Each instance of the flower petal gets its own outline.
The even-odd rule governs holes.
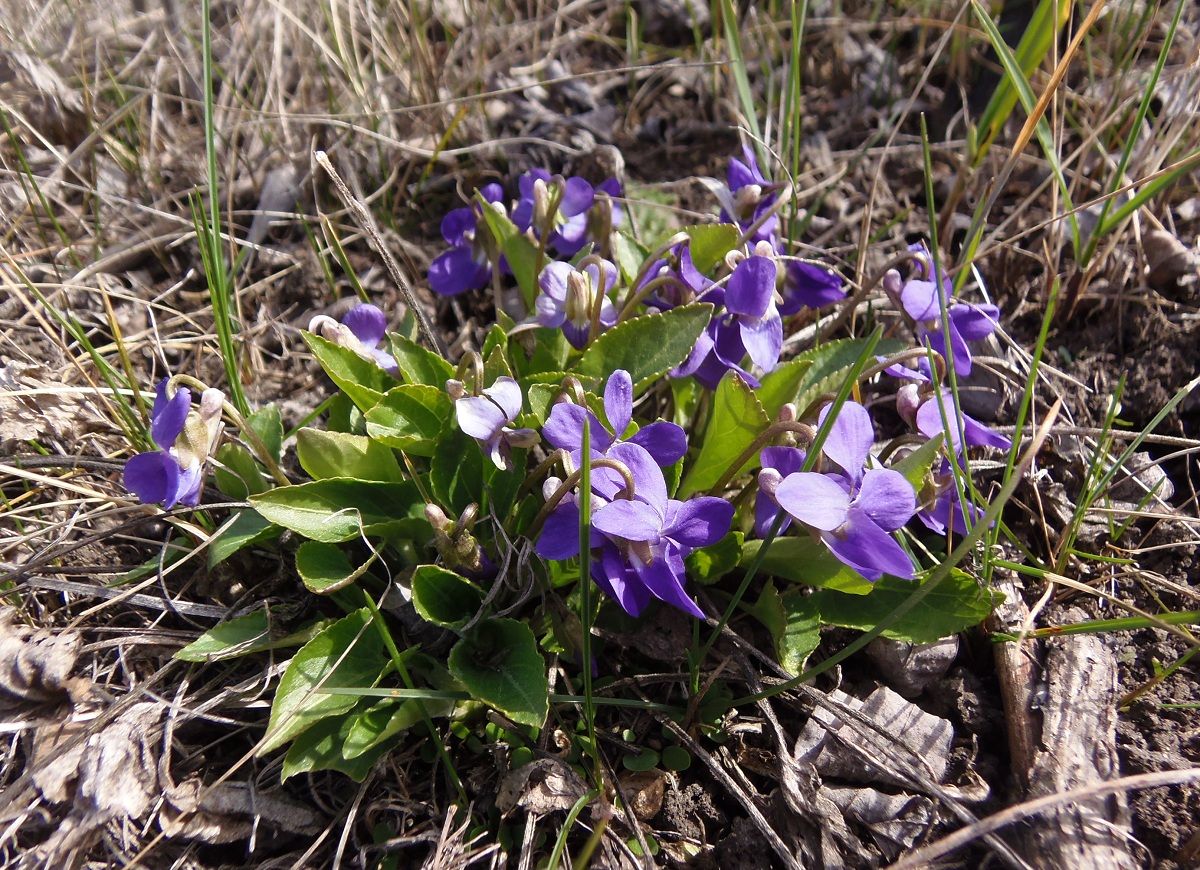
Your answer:
[[[535,546],[536,553],[543,559],[562,560],[573,558],[579,554],[579,530],[580,512],[578,504],[572,497],[568,495],[547,517]]]
[[[684,502],[669,500],[667,505],[666,520],[663,534],[686,548],[694,549],[711,545],[719,540],[729,531],[734,513],[733,505],[724,499],[715,497],[697,497]]]
[[[753,363],[765,372],[773,371],[778,364],[783,340],[782,321],[777,313],[757,320],[743,318],[739,319],[739,323],[742,342]]]
[[[632,568],[613,544],[607,544],[602,551],[600,559],[592,563],[592,577],[630,616],[638,617],[652,598],[651,593]]]
[[[960,303],[952,305],[949,311],[949,316],[958,331],[966,340],[975,341],[983,340],[990,336],[997,328],[1000,311],[998,307],[989,304],[977,305]]]
[[[648,564],[640,564],[635,561],[634,568],[638,576],[652,594],[659,599],[699,619],[704,619],[704,614],[696,602],[689,597],[683,587],[683,580],[685,573],[681,558],[675,553],[655,560]]]
[[[632,417],[633,386],[630,374],[622,369],[617,369],[610,375],[605,387],[604,396],[604,410],[615,436],[619,439],[628,427]]]
[[[168,378],[163,378],[157,386],[156,396],[151,413],[151,438],[163,450],[168,450],[175,442],[183,430],[191,404],[190,391],[187,387],[178,389],[172,397],[167,397]]]
[[[385,336],[387,324],[387,317],[381,309],[371,304],[359,304],[353,308],[343,317],[341,322],[350,329],[355,338],[369,349],[376,347]]]
[[[657,543],[661,539],[663,519],[662,515],[647,503],[638,500],[616,499],[600,508],[594,513],[593,522],[595,528],[607,535],[632,541]]]
[[[886,574],[904,579],[913,579],[914,571],[910,558],[897,541],[872,521],[864,512],[851,508],[846,526],[838,533],[826,533],[821,536],[837,558],[857,571],[866,579],[874,581]]]
[[[774,524],[777,515],[784,514],[784,520],[780,527],[778,534],[782,535],[791,524],[791,519],[772,497],[760,491],[756,496],[755,507],[754,534],[760,538],[765,538]]]
[[[900,301],[905,312],[915,321],[919,323],[938,319],[940,315],[939,303],[934,282],[920,279],[911,279],[903,287],[900,292]]]
[[[652,506],[661,518],[665,513],[667,502],[667,493],[665,480],[661,469],[650,454],[642,446],[629,442],[622,442],[613,445],[607,452],[608,458],[616,460],[624,464],[630,471],[634,481],[636,499],[647,503]],[[615,471],[597,468],[597,472],[607,471],[617,479]],[[601,493],[607,497],[615,496],[617,489],[610,493]]]
[[[567,279],[574,270],[570,263],[555,260],[549,263],[543,268],[538,278],[538,282],[541,292],[560,303],[565,303],[568,292]]]
[[[123,480],[125,487],[136,495],[142,503],[174,503],[180,478],[180,469],[174,458],[163,450],[135,455],[127,461],[124,470]]]
[[[831,531],[844,524],[851,503],[850,496],[836,482],[826,475],[809,472],[798,472],[785,477],[776,490],[776,501],[796,519],[808,526],[824,531]]]
[[[471,247],[463,245],[451,248],[434,259],[429,268],[428,277],[430,288],[439,295],[448,296],[456,295],[485,286],[489,276],[489,271],[486,265],[482,265],[474,259]]]
[[[773,299],[777,275],[777,266],[773,260],[762,256],[751,256],[741,261],[735,268],[726,287],[725,304],[729,311],[750,318],[762,318],[767,312]]]
[[[845,300],[846,294],[841,276],[836,273],[813,264],[801,261],[789,261],[786,267],[786,278],[783,295],[785,300],[779,307],[780,313],[787,316],[797,313],[802,307],[819,308]]]
[[[482,441],[489,441],[495,437],[507,421],[501,408],[494,402],[483,396],[476,397],[464,397],[455,402],[455,414],[460,429],[469,436]]]
[[[520,387],[516,380],[507,376],[501,376],[489,387],[483,390],[483,395],[492,400],[505,414],[506,422],[513,422],[521,412],[523,399]]]
[[[476,229],[476,217],[471,207],[462,207],[450,210],[443,218],[441,224],[441,230],[443,237],[447,243],[453,246],[458,246],[464,244],[466,234]]]
[[[764,447],[760,453],[760,462],[762,467],[777,470],[783,478],[801,470],[805,457],[805,451],[795,447]]]
[[[583,214],[592,206],[594,199],[594,187],[583,178],[573,176],[565,179],[562,196],[559,208],[562,215],[568,218]]]
[[[671,422],[659,421],[645,426],[628,439],[629,443],[637,444],[645,449],[659,466],[668,468],[684,456],[687,450],[687,439],[685,431],[679,426]]]
[[[871,469],[866,471],[853,504],[881,528],[886,531],[893,531],[902,527],[911,519],[916,510],[916,498],[914,488],[901,473],[892,469]]]
[[[582,449],[582,432],[585,416],[589,421],[591,432],[591,445],[594,450],[605,451],[612,442],[612,437],[603,426],[594,414],[573,403],[563,402],[554,405],[542,430],[542,435],[554,447],[576,453]]]
[[[832,424],[822,449],[825,455],[837,465],[855,482],[861,478],[862,471],[874,440],[874,429],[868,412],[865,407],[855,402],[847,401],[842,406]],[[826,405],[819,414],[819,423],[823,425],[832,405]]]

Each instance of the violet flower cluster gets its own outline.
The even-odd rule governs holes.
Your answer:
[[[508,267],[488,229],[482,208],[493,208],[508,217],[520,232],[528,234],[541,245],[564,257],[574,256],[589,243],[607,251],[612,230],[624,222],[624,213],[617,201],[623,194],[619,181],[609,179],[596,186],[577,176],[553,176],[546,170],[537,168],[523,174],[518,180],[519,197],[506,207],[503,187],[492,182],[479,190],[487,205],[474,201],[469,206],[453,209],[442,219],[441,230],[449,249],[438,255],[429,267],[430,288],[439,295],[452,296],[484,288],[491,278],[494,267],[507,273]]]
[[[568,469],[576,469],[582,458],[583,426],[590,428],[592,470],[590,531],[592,579],[631,616],[638,616],[654,598],[699,618],[705,615],[687,592],[684,559],[694,550],[718,542],[729,530],[735,509],[724,498],[702,497],[681,501],[669,497],[663,468],[675,464],[687,450],[686,434],[678,425],[662,421],[646,425],[628,439],[623,438],[632,418],[632,381],[627,371],[617,370],[609,377],[604,394],[604,411],[611,428],[605,425],[590,411],[568,402],[554,406],[542,434],[554,446],[566,451]],[[565,494],[547,517],[535,549],[545,559],[562,560],[578,557],[580,513],[578,487]],[[551,477],[544,490],[551,499],[565,483]]]
[[[365,303],[357,305],[348,311],[339,323],[326,315],[318,315],[309,322],[309,331],[343,347],[350,349],[360,356],[375,363],[386,372],[394,376],[398,374],[398,366],[394,357],[381,348],[386,336],[387,318],[383,311],[374,305]]]

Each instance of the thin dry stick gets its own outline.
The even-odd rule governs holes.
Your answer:
[[[995,814],[912,853],[890,866],[889,870],[915,870],[969,843],[974,839],[1059,805],[1120,792],[1182,784],[1200,779],[1200,768],[1177,769],[1130,776],[1066,791],[1022,803]]]
[[[406,278],[388,247],[370,211],[351,191],[332,164],[325,151],[314,151],[314,159],[329,175],[345,205],[356,214],[372,245],[382,259],[393,281],[405,297],[410,310],[414,313],[421,331],[430,347],[442,356],[447,358],[447,349],[437,336],[423,308],[418,302],[410,282]]]

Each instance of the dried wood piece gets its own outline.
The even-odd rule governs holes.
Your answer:
[[[1115,658],[1100,635],[1075,635],[1050,640],[1045,665],[1047,698],[1042,714],[1041,740],[1028,775],[1030,797],[1054,794],[1092,783],[1116,778],[1120,772],[1115,740],[1117,691]],[[1059,807],[1043,815],[1027,834],[1030,856],[1045,867],[1131,868],[1140,866],[1130,851],[1130,817],[1124,793],[1119,793]],[[1066,620],[1081,621],[1086,617],[1081,611],[1071,610]]]

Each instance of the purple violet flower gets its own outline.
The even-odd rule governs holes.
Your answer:
[[[431,289],[439,295],[451,296],[485,287],[491,278],[490,254],[488,247],[490,236],[485,226],[481,234],[479,225],[483,218],[478,202],[469,206],[453,209],[442,219],[441,228],[444,239],[452,247],[434,259],[430,266],[428,276]],[[503,190],[499,184],[489,183],[480,190],[485,200],[502,209]]]
[[[931,439],[945,430],[943,422],[951,423],[945,441],[955,454],[961,454],[964,447],[979,446],[989,446],[1008,450],[1012,445],[1011,441],[958,409],[959,425],[955,425],[955,404],[950,390],[941,389],[921,400],[909,422],[922,434]],[[899,402],[900,396],[898,392],[898,408],[902,416],[906,416]]]
[[[604,413],[612,429],[606,428],[591,411],[573,403],[563,402],[554,405],[542,430],[543,437],[555,448],[568,450],[572,468],[578,468],[581,462],[583,427],[586,419],[591,430],[590,441],[593,459],[605,456],[617,444],[630,443],[645,449],[654,462],[663,467],[673,465],[687,452],[687,435],[681,427],[671,422],[660,421],[644,425],[626,441],[622,438],[632,419],[633,386],[630,374],[624,370],[616,370],[609,376],[604,393]],[[599,479],[620,479],[613,470],[600,468],[592,474]]]
[[[455,401],[455,416],[460,429],[469,436],[476,439],[498,469],[507,470],[512,447],[532,447],[537,441],[537,433],[531,429],[514,429],[506,425],[512,422],[520,415],[523,401],[519,384],[511,377],[501,376],[479,396],[465,396]]]
[[[749,146],[743,145],[743,160],[731,158],[727,173],[727,188],[716,194],[722,207],[720,215],[721,222],[734,223],[744,231],[774,205],[776,197],[774,192],[780,185],[770,181],[762,174],[753,151]],[[750,238],[750,242],[767,241],[775,248],[779,226],[778,215],[771,214],[757,229]]]
[[[996,328],[999,315],[998,307],[988,304],[974,304],[955,302],[952,297],[952,283],[947,276],[935,281],[931,254],[923,244],[910,246],[921,266],[920,277],[914,276],[903,285],[896,294],[898,302],[905,312],[917,325],[917,339],[945,357],[952,357],[956,372],[962,376],[969,376],[974,365],[968,342],[986,339]],[[883,285],[894,293],[899,280],[898,275],[890,273]],[[949,334],[950,348],[948,355],[941,319],[943,308],[947,315],[946,330]],[[928,377],[928,362],[923,360],[919,365],[920,372]]]
[[[398,366],[395,358],[379,347],[386,335],[387,317],[377,306],[363,303],[355,306],[344,315],[340,324],[324,314],[316,316],[309,322],[309,330],[338,345],[352,350],[360,356],[374,362],[391,375],[398,375]]]
[[[638,616],[653,597],[701,619],[705,615],[685,591],[686,574],[683,559],[695,549],[715,543],[728,532],[733,516],[733,506],[722,498],[702,497],[683,502],[668,498],[664,474],[649,453],[637,444],[627,442],[612,445],[607,456],[626,465],[634,482],[634,498],[626,498],[624,477],[600,475],[601,467],[593,477],[593,512],[591,518],[591,549],[600,548],[599,558],[592,559],[591,574],[596,583],[632,616]],[[534,549],[543,558],[559,560],[577,557],[580,515],[577,497],[572,493],[549,515]]]
[[[768,470],[776,475],[775,482],[801,470],[805,457],[805,452],[798,447],[764,447],[760,453],[760,461],[763,470]],[[769,488],[760,487],[756,497],[754,532],[760,538],[765,538],[769,532],[781,507]],[[782,535],[792,523],[786,515],[777,534]]]
[[[725,311],[715,314],[705,331],[701,334],[688,357],[671,375],[678,377],[692,375],[704,386],[714,390],[727,369],[734,371],[756,389],[760,384],[740,363],[747,353],[754,364],[765,373],[777,367],[783,339],[781,318],[774,301],[778,267],[772,257],[755,254],[743,259],[738,263],[724,288],[712,288],[702,299],[724,307]]]
[[[569,343],[578,350],[584,348],[590,340],[593,313],[598,301],[600,306],[598,323],[602,330],[614,326],[617,320],[617,312],[608,294],[616,281],[617,269],[611,262],[597,257],[587,257],[579,269],[563,261],[552,261],[543,268],[538,280],[541,291],[536,301],[537,320],[544,327],[561,328]]]
[[[577,253],[587,241],[589,212],[595,200],[595,188],[581,177],[552,177],[548,171],[537,168],[524,173],[518,180],[520,196],[512,212],[512,221],[522,233],[532,229],[539,238],[545,236],[548,243],[561,255],[569,257]],[[562,192],[556,211],[552,214],[546,214],[550,195],[549,186],[554,183],[560,184]]]
[[[794,472],[784,477],[771,468],[759,474],[760,487],[797,521],[815,532],[838,559],[871,581],[879,579],[884,573],[911,580],[915,572],[910,558],[890,533],[904,526],[916,512],[916,497],[912,486],[903,475],[892,469],[864,469],[875,434],[866,408],[856,403],[846,402],[831,427],[822,449],[823,455],[841,470],[832,473]],[[828,405],[821,413],[822,422],[830,410]]]
[[[918,511],[917,517],[928,529],[945,536],[956,533],[960,535],[966,534],[966,530],[982,519],[985,512],[972,503],[960,500],[949,459],[943,458],[940,468],[933,476],[935,494],[932,501]]]
[[[136,455],[127,461],[124,471],[124,485],[144,503],[160,503],[168,510],[178,504],[194,506],[199,502],[203,473],[203,466],[219,437],[221,426],[220,421],[224,396],[220,390],[210,389],[202,392],[199,413],[191,411],[191,390],[182,387],[168,396],[168,378],[159,381],[151,414],[151,437],[160,450]]]

